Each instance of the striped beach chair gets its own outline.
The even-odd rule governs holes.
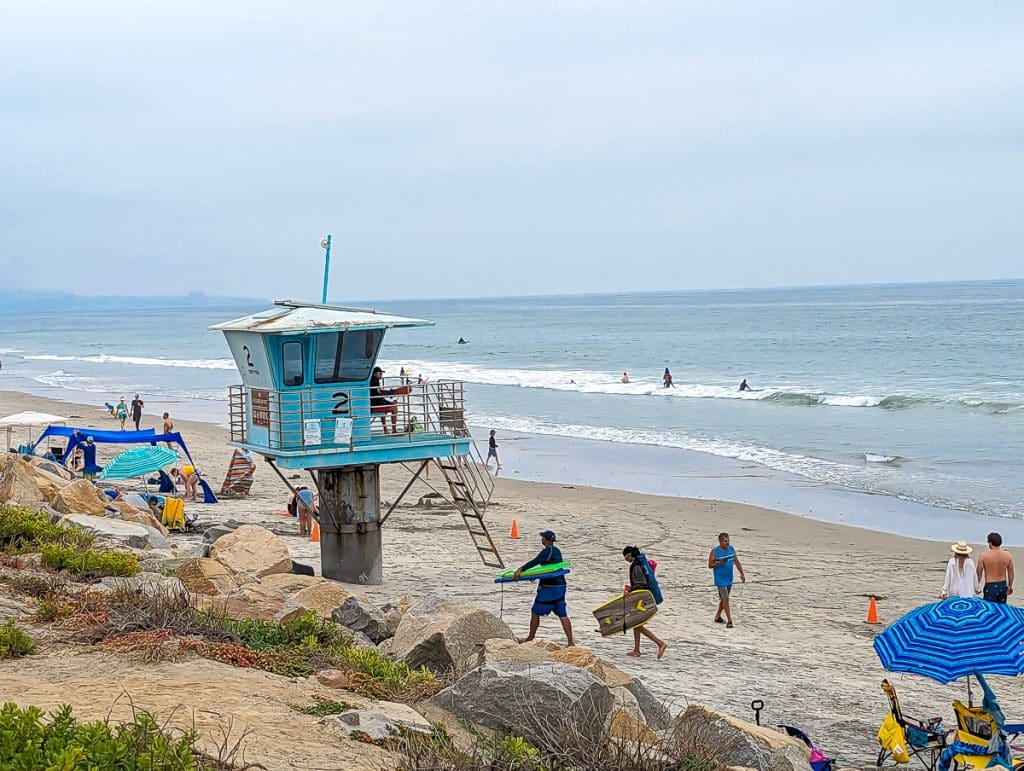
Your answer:
[[[220,495],[229,497],[234,496],[240,497],[249,495],[253,481],[253,477],[256,466],[254,462],[248,459],[241,449],[235,449],[229,467],[226,478],[220,491]]]

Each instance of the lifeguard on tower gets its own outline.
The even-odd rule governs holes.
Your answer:
[[[307,469],[320,495],[320,539],[323,576],[349,582],[375,584],[383,582],[380,528],[430,462],[440,467],[454,501],[486,566],[505,567],[482,519],[494,485],[490,475],[471,459],[472,441],[465,423],[464,383],[447,380],[428,383],[388,382],[376,361],[387,329],[433,325],[428,321],[379,313],[372,310],[278,300],[271,309],[209,327],[224,333],[243,382],[229,389],[230,443],[263,456],[289,487],[293,487],[279,469]],[[396,501],[381,516],[379,471],[381,464],[418,462],[418,468]]]

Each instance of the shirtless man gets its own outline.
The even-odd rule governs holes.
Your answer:
[[[990,549],[979,556],[976,570],[979,581],[984,580],[983,595],[985,600],[998,603],[1006,604],[1008,595],[1013,594],[1014,567],[1011,555],[1001,548],[1002,538],[998,532],[990,532],[986,538]]]

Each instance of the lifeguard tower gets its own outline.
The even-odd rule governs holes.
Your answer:
[[[439,468],[485,566],[505,567],[482,517],[493,488],[493,479],[471,455],[475,450],[464,419],[464,383],[448,380],[425,383],[379,378],[373,373],[387,329],[431,326],[432,322],[360,309],[278,300],[272,309],[209,327],[224,333],[243,383],[229,389],[230,444],[262,455],[294,493],[293,487],[281,470],[307,470],[319,494],[322,575],[348,583],[382,584],[381,527],[430,462]],[[382,516],[379,472],[382,464],[402,464],[412,475],[402,492]]]

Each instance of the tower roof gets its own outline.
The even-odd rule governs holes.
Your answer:
[[[223,331],[252,331],[264,334],[281,334],[305,331],[316,331],[432,326],[434,322],[382,313],[369,309],[321,305],[285,300],[274,302],[275,307],[229,321],[210,326],[208,330]]]

